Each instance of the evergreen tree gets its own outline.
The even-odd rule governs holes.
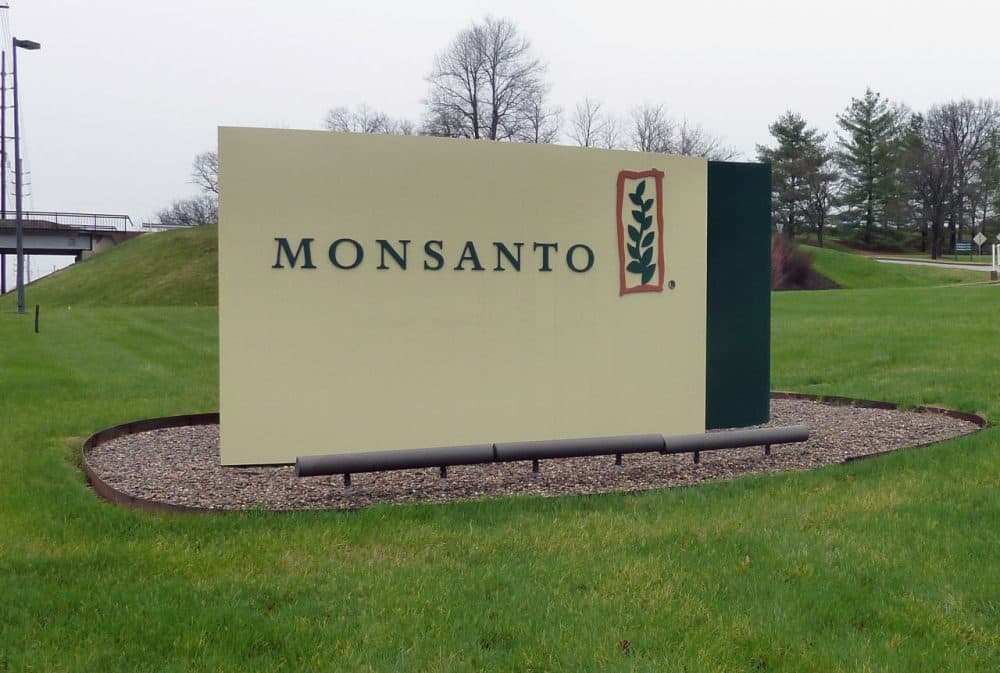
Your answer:
[[[827,162],[821,158],[827,154],[824,145],[826,136],[814,128],[807,128],[807,123],[801,115],[788,111],[769,126],[769,131],[777,143],[776,147],[757,146],[759,161],[771,163],[772,169],[772,219],[776,229],[789,237],[793,237],[800,226],[819,221],[810,206],[810,197],[819,187],[817,173]],[[821,220],[825,221],[825,211]]]
[[[843,133],[837,137],[841,149],[837,158],[844,175],[843,203],[847,208],[846,216],[864,226],[864,243],[872,243],[872,233],[876,226],[886,226],[892,214],[902,212],[897,201],[899,197],[898,164],[902,149],[905,114],[869,88],[861,99],[854,98],[844,113],[837,116],[837,122]]]

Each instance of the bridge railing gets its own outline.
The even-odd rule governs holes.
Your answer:
[[[198,226],[191,224],[168,224],[156,222],[143,222],[141,226],[143,230],[152,231],[156,232],[176,229],[191,228]]]
[[[43,211],[27,211],[22,213],[22,221],[39,220],[53,222],[60,225],[71,226],[80,229],[90,229],[96,231],[132,231],[137,230],[129,215],[115,214]],[[10,222],[15,219],[15,212],[8,210],[3,215],[2,219]]]

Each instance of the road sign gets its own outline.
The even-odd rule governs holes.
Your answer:
[[[973,237],[973,241],[979,246],[980,246],[987,241],[987,238],[980,232]]]

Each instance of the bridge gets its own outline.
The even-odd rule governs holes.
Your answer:
[[[149,227],[136,228],[128,215],[67,212],[29,211],[22,214],[23,252],[28,255],[49,255],[72,256],[78,261],[109,248],[149,230]],[[16,221],[12,212],[6,212],[0,220],[0,294],[6,293],[6,255],[16,253]]]

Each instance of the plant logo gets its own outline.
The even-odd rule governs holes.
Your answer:
[[[616,204],[620,270],[620,295],[639,292],[662,292],[664,284],[664,264],[662,198],[664,172],[654,169],[640,172],[620,170],[617,181],[617,199]]]

